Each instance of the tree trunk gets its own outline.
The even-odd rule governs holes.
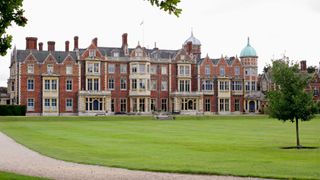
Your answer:
[[[302,146],[300,144],[299,133],[299,121],[297,117],[296,120],[296,139],[297,147],[298,149]]]

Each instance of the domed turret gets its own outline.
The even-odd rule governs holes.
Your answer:
[[[248,39],[247,46],[244,48],[242,50],[240,54],[240,58],[245,57],[257,57],[257,54],[254,48],[252,47],[251,46],[249,40],[249,36]]]
[[[194,37],[193,32],[194,31],[191,31],[191,35],[184,43],[185,46],[188,42],[192,42],[193,45],[201,45],[201,43],[198,39]]]

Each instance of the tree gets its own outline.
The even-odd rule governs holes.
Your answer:
[[[291,63],[287,60],[277,60],[272,62],[272,66],[271,70],[272,74],[272,80],[280,87],[276,90],[272,91],[268,93],[267,97],[269,101],[269,114],[270,116],[279,120],[285,121],[290,120],[292,123],[296,122],[296,138],[297,148],[301,148],[299,136],[299,120],[306,121],[312,119],[316,111],[316,107],[314,101],[313,103],[312,95],[306,92],[305,89],[310,79],[310,76],[299,72],[298,64]]]
[[[2,56],[6,55],[8,49],[11,48],[12,36],[6,33],[7,28],[12,25],[12,22],[14,22],[19,26],[23,26],[27,23],[27,19],[23,16],[24,11],[22,8],[22,4],[23,0],[2,0],[0,4],[0,55]]]
[[[182,9],[178,8],[178,4],[180,3],[180,0],[146,0],[149,1],[154,7],[154,5],[160,8],[161,10],[168,11],[169,15],[170,14],[172,13],[178,17],[179,17],[180,13],[181,15]]]
[[[310,73],[314,73],[316,70],[316,66],[310,66],[307,68],[307,72]]]

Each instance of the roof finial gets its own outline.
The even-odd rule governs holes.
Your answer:
[[[193,37],[193,27],[191,27],[191,37]]]
[[[250,39],[248,35],[247,42],[247,46],[250,46]]]
[[[156,42],[154,42],[154,48],[157,48]]]

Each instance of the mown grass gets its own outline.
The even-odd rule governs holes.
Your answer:
[[[0,179],[3,180],[46,180],[43,178],[28,176],[20,175],[12,173],[5,172],[1,172],[0,170]]]
[[[45,155],[64,160],[82,163],[143,170],[171,172],[211,174],[279,178],[315,179],[320,179],[320,149],[281,149],[281,147],[295,146],[295,126],[291,123],[286,123],[263,116],[181,116],[172,121],[159,121],[147,116],[111,116],[109,117],[0,117],[0,130],[26,146]],[[320,147],[320,118],[318,117],[311,121],[300,123],[301,143],[305,146]]]

